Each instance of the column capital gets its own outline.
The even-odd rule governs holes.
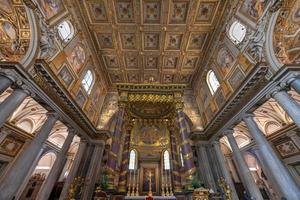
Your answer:
[[[77,130],[72,127],[73,126],[67,125],[68,129],[68,134],[71,134],[76,135],[77,131]]]
[[[291,138],[292,137],[299,137],[299,136],[296,131],[289,131],[286,135]]]
[[[247,113],[247,112],[243,114],[242,117],[243,120],[250,118],[254,118],[255,115],[252,113]]]
[[[53,118],[57,120],[59,119],[59,116],[56,112],[52,111],[48,111],[46,114],[47,118]]]
[[[216,145],[220,145],[220,141],[216,140],[215,140],[211,142],[211,144]]]
[[[274,98],[274,97],[277,93],[285,91],[283,92],[287,92],[287,88],[283,86],[277,85],[279,86],[274,87],[272,91],[271,89],[271,92],[267,95],[265,96],[268,98]]]
[[[226,129],[223,133],[224,136],[232,135],[233,137],[234,129],[230,128],[231,129]]]

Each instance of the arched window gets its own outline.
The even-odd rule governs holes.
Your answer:
[[[73,38],[74,34],[74,30],[73,26],[70,21],[66,20],[62,22],[58,25],[58,28],[57,26],[58,32],[60,37],[63,42],[67,42],[71,40]]]
[[[184,161],[183,156],[182,149],[183,148],[179,147],[179,153],[180,159],[179,157],[181,165],[183,168],[184,166]]]
[[[170,170],[170,156],[169,151],[166,150],[166,152],[165,150],[163,155],[164,161],[164,169],[166,170]]]
[[[211,94],[213,95],[219,87],[220,85],[220,84],[215,74],[211,69],[207,74],[207,83],[209,87]]]
[[[231,25],[229,29],[228,35],[232,42],[236,44],[240,44],[238,43],[242,42],[246,35],[246,31],[247,31],[245,26],[238,21],[234,21]]]
[[[91,70],[87,70],[82,80],[82,85],[85,90],[89,95],[90,93],[93,85],[94,79],[93,74]]]
[[[134,170],[136,167],[136,151],[135,150],[131,150],[130,152],[129,163],[129,170]]]

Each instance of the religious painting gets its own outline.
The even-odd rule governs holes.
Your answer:
[[[15,139],[11,137],[6,137],[2,142],[0,145],[0,153],[2,153],[9,156],[13,156],[13,157],[17,155],[23,145],[23,143],[22,142]]]
[[[217,104],[220,109],[224,104],[226,101],[221,90],[220,90],[216,92],[215,97],[216,104]]]
[[[217,58],[217,63],[219,67],[219,71],[221,72],[223,77],[225,77],[231,69],[231,68],[233,65],[235,60],[232,55],[228,48],[227,47],[223,47],[218,51]]]
[[[237,58],[239,63],[243,70],[243,71],[247,73],[253,66],[255,64],[252,64],[246,56],[242,53],[241,52],[238,56],[238,58]]]
[[[84,103],[86,102],[87,98],[84,94],[81,89],[80,89],[77,94],[76,97],[76,102],[78,103],[79,107],[83,107]]]
[[[0,0],[0,5],[1,5],[0,9],[6,12],[7,13],[11,13],[12,11],[12,6],[10,5],[10,1],[6,0]]]
[[[150,182],[151,184],[151,191],[154,193],[158,192],[156,190],[156,177],[155,168],[144,168],[143,173],[143,179],[142,192],[144,193],[148,193],[150,189]]]
[[[238,65],[228,80],[229,83],[233,90],[237,89],[243,81],[245,77],[244,76],[242,72],[239,68]]]
[[[263,14],[267,4],[269,0],[245,0],[240,9],[240,12],[244,14],[246,16],[255,21],[257,21]]]
[[[49,19],[53,17],[64,10],[64,8],[61,0],[38,0],[38,2],[41,8],[44,15],[45,15],[46,19]]]
[[[100,88],[97,88],[95,92],[93,93],[92,100],[92,104],[95,105],[96,105],[100,96],[101,90]]]
[[[68,89],[69,87],[72,83],[74,80],[74,78],[68,68],[66,64],[64,64],[62,68],[58,74],[58,76],[63,82],[66,86]]]
[[[73,68],[76,73],[79,73],[81,70],[84,63],[86,59],[86,55],[83,47],[80,44],[76,46],[71,53],[67,58],[70,64]]]
[[[294,141],[288,140],[290,141],[287,141],[278,145],[276,145],[276,148],[279,152],[282,157],[286,157],[294,155],[300,152],[299,151],[299,150],[293,142]]]

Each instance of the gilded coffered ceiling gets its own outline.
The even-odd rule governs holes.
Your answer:
[[[93,41],[97,50],[97,54],[102,64],[102,70],[106,72],[106,76],[112,86],[117,83],[150,83],[154,82],[166,84],[175,83],[190,84],[195,73],[198,67],[199,69],[203,60],[204,51],[208,50],[209,45],[214,31],[222,14],[227,1],[221,0],[111,0],[88,0],[79,2],[83,3],[81,10],[91,33]]]

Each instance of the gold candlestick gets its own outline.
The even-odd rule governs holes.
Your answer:
[[[138,187],[139,189],[139,184],[137,183],[136,187],[136,191],[135,196],[139,196],[139,192]]]
[[[151,175],[152,175],[150,170],[149,175],[149,191],[148,195],[151,196],[152,196],[152,182]]]
[[[132,189],[131,196],[135,196],[135,185],[133,183]]]
[[[131,195],[130,191],[131,193],[131,185],[129,181],[128,189],[127,196],[130,196]]]

